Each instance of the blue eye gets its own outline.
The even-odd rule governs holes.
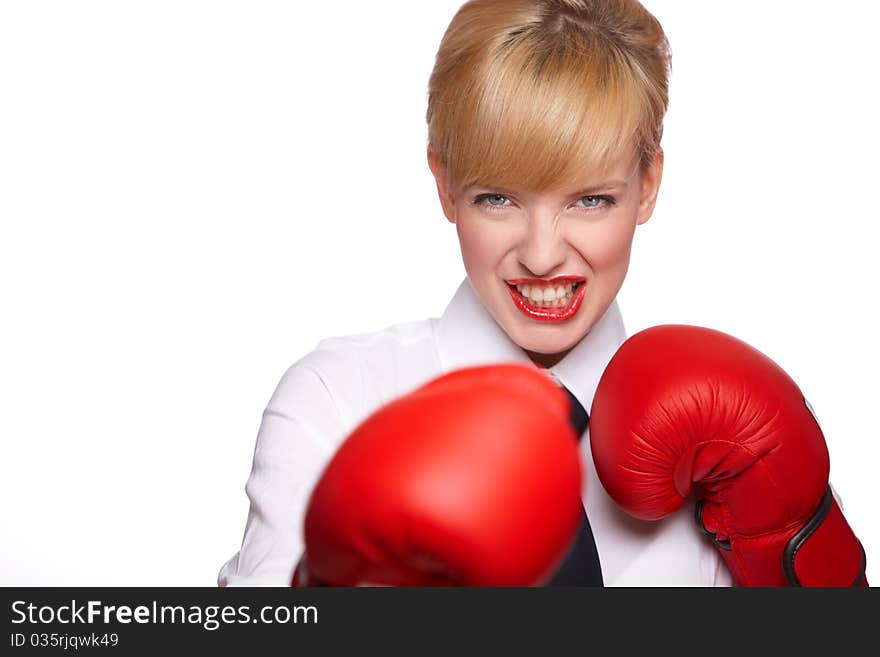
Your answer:
[[[584,196],[579,199],[578,203],[584,202],[583,203],[582,207],[589,209],[601,207],[604,205],[614,205],[614,200],[609,197],[603,196]]]
[[[496,193],[484,193],[476,196],[473,201],[474,205],[482,207],[488,210],[496,210],[505,208],[513,205],[512,201],[505,195]],[[616,204],[615,199],[609,196],[593,195],[590,195],[579,198],[576,205],[587,211],[603,209],[606,209]]]
[[[473,201],[474,205],[482,206],[491,209],[507,207],[509,200],[506,196],[500,194],[480,194]]]

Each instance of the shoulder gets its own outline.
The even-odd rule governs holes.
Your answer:
[[[439,372],[433,335],[435,319],[426,319],[392,325],[377,331],[322,339],[315,348],[285,370],[272,401],[301,399],[305,387],[324,396],[338,409],[350,424],[356,423],[370,410],[406,392]]]
[[[365,333],[325,338],[318,343],[314,350],[298,361],[297,366],[310,368],[323,377],[331,378],[341,376],[349,379],[354,369],[376,375],[390,369],[403,369],[426,365],[430,361],[434,351],[433,328],[434,320],[427,319],[392,325],[377,331]]]
[[[318,359],[335,355],[364,356],[381,350],[387,355],[394,355],[404,350],[409,351],[429,346],[433,337],[433,318],[396,324],[376,331],[344,336],[329,337],[320,341],[310,356]]]

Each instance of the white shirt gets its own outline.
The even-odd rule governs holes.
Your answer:
[[[241,548],[219,571],[219,586],[287,586],[304,550],[303,525],[308,498],[322,470],[346,436],[365,418],[382,405],[453,369],[509,361],[532,364],[523,350],[510,340],[482,305],[466,278],[441,317],[395,325],[374,333],[322,340],[317,347],[286,371],[265,410],[257,438],[252,470],[245,489],[251,503]],[[708,538],[696,527],[690,503],[663,521],[647,522],[630,518],[614,504],[598,480],[592,459],[588,431],[580,443],[584,474],[583,499],[597,545],[605,586],[732,586],[732,578]],[[585,338],[550,371],[589,411],[601,373],[627,336],[616,300]]]

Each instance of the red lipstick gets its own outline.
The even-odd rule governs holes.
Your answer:
[[[537,279],[519,279],[508,281],[508,288],[515,306],[526,316],[537,321],[559,323],[569,320],[577,313],[584,299],[587,283],[583,278],[570,276],[556,278],[549,281]],[[538,307],[531,305],[517,289],[516,285],[531,285],[566,284],[569,283],[579,283],[570,302],[564,307]]]

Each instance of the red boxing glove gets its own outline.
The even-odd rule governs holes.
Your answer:
[[[535,369],[517,364],[465,369],[449,373],[384,406],[361,423],[337,450],[312,493],[305,517],[305,553],[294,576],[293,585],[486,586],[530,586],[542,583],[556,571],[572,542],[581,519],[581,466],[576,437],[569,424],[569,402],[561,388]]]
[[[697,521],[712,538],[739,586],[866,586],[864,551],[829,490],[829,453],[820,428],[799,388],[779,366],[754,348],[726,334],[704,328],[684,326],[658,326],[634,335],[621,346],[602,375],[591,410],[591,445],[597,473],[611,497],[632,516],[647,520],[659,519],[677,510],[693,490],[697,499]]]

